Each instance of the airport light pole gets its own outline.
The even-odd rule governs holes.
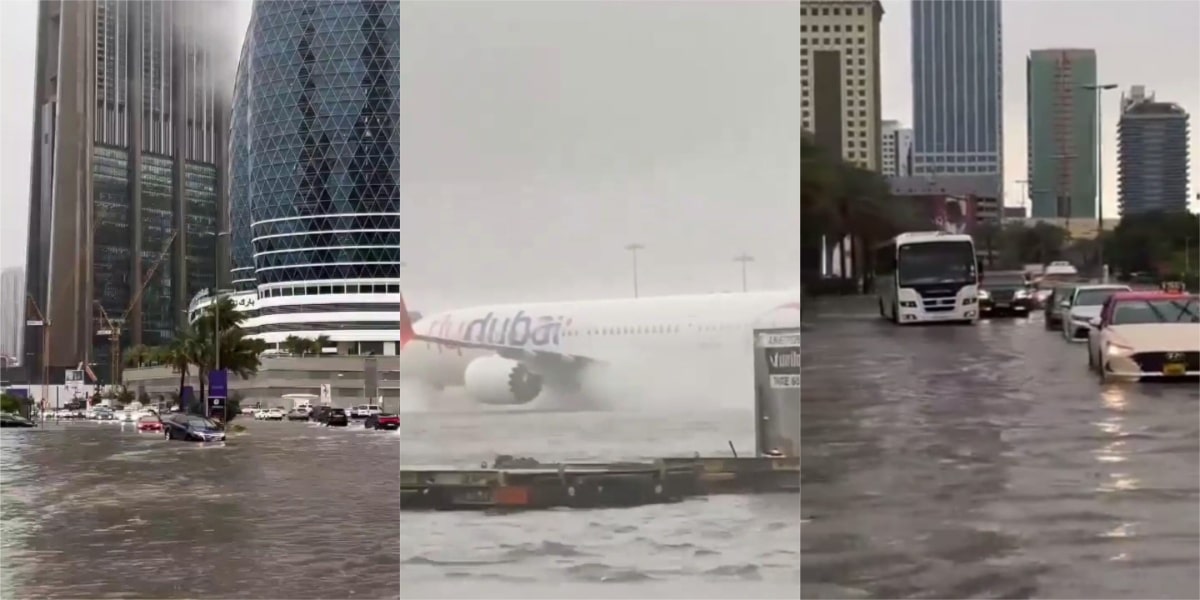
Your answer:
[[[748,292],[747,279],[747,263],[754,261],[754,257],[744,252],[732,259],[736,262],[741,262],[742,289],[743,293]]]
[[[625,246],[625,250],[630,251],[632,256],[633,276],[633,283],[634,297],[639,298],[638,279],[638,269],[637,252],[645,248],[645,246],[639,243],[632,243]]]
[[[1101,273],[1102,281],[1107,282],[1107,270],[1105,264],[1103,245],[1103,199],[1102,152],[1102,107],[1103,91],[1110,90],[1117,88],[1117,84],[1094,84],[1081,86],[1082,89],[1095,93],[1096,146],[1096,182],[1097,222],[1097,250],[1098,262]]]

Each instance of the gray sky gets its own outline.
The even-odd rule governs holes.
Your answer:
[[[752,287],[785,287],[798,282],[799,156],[799,5],[791,2],[656,3],[406,2],[402,7],[401,58],[402,245],[405,291],[415,308],[493,301],[623,295],[631,293],[631,257],[622,247],[633,241],[645,244],[639,269],[643,294],[740,290],[740,267],[730,259],[743,250],[756,256],[749,278]],[[0,165],[13,193],[4,197],[3,263],[24,252],[35,11],[32,2],[8,4],[8,36],[0,36],[5,64],[4,138],[21,142],[5,145]],[[230,28],[242,32],[249,13],[242,2],[231,14]]]
[[[1075,47],[1096,49],[1099,77],[1103,83],[1117,83],[1121,88],[1106,93],[1102,110],[1102,162],[1106,216],[1117,217],[1117,128],[1120,92],[1142,83],[1162,101],[1177,102],[1191,114],[1191,199],[1200,191],[1200,134],[1196,123],[1200,118],[1200,2],[1193,0],[1005,0],[1003,9],[1004,99],[1006,205],[1019,205],[1020,187],[1013,181],[1026,178],[1026,105],[1025,60],[1032,49]],[[908,0],[883,0],[885,14],[882,26],[883,119],[897,119],[912,127],[910,8]]]

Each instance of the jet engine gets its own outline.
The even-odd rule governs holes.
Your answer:
[[[469,394],[480,403],[494,405],[517,405],[529,403],[541,393],[543,385],[542,377],[532,372],[524,365],[519,362],[496,356],[486,356],[474,360],[468,364],[464,374],[464,385]]]

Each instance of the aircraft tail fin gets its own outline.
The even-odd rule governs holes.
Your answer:
[[[400,348],[402,348],[415,337],[415,333],[412,320],[407,308],[402,294],[400,300]]]

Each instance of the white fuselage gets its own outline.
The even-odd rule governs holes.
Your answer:
[[[674,355],[731,350],[750,357],[753,343],[752,329],[800,326],[799,291],[790,291],[677,296],[484,306],[448,311],[423,318],[413,325],[417,335],[466,342],[479,342],[614,363],[637,360],[668,352]],[[401,374],[438,388],[463,385],[466,367],[477,358],[494,354],[492,350],[459,348],[419,338],[405,345],[400,354]]]

